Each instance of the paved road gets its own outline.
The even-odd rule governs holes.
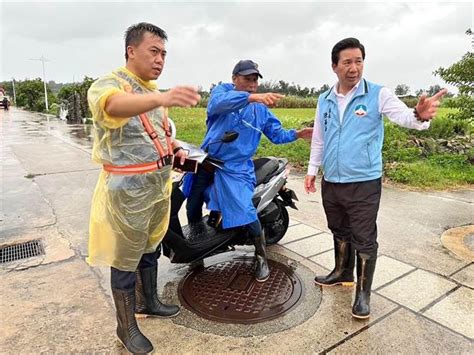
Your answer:
[[[344,288],[316,289],[310,280],[305,287],[321,294],[321,305],[309,318],[292,326],[290,322],[313,302],[308,291],[301,305],[279,322],[288,324],[280,329],[271,322],[262,323],[251,336],[237,336],[231,325],[205,324],[200,318],[186,310],[175,320],[146,320],[139,322],[143,331],[153,342],[158,353],[183,352],[277,352],[281,353],[344,352],[417,353],[472,353],[474,294],[474,269],[472,261],[460,258],[442,246],[439,236],[449,228],[473,224],[473,208],[474,192],[470,190],[447,192],[412,192],[384,186],[379,219],[379,255],[372,299],[373,314],[369,321],[355,321],[349,316],[353,289]],[[1,147],[1,182],[0,243],[4,245],[34,239],[41,239],[47,247],[45,255],[19,262],[0,265],[0,311],[1,316],[0,353],[77,352],[95,352],[114,353],[122,351],[114,337],[115,321],[110,293],[107,268],[90,268],[84,261],[87,251],[88,218],[91,196],[100,169],[90,161],[91,138],[90,127],[79,125],[68,125],[54,118],[13,108],[8,112],[0,111]],[[288,183],[299,195],[298,211],[290,211],[291,227],[280,245],[270,247],[272,258],[285,258],[310,274],[325,273],[333,266],[332,241],[327,229],[319,193],[307,195],[302,191],[302,176],[292,175]],[[170,264],[165,258],[160,258],[159,286],[164,298],[176,299],[176,284],[189,271],[187,266]],[[236,251],[243,254],[252,252],[247,247]]]

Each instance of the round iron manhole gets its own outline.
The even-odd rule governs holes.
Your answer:
[[[220,322],[249,324],[256,323],[276,318],[287,313],[298,304],[302,297],[303,291],[303,285],[301,281],[292,269],[276,261],[268,260],[270,271],[270,276],[268,280],[262,283],[256,282],[254,278],[254,258],[239,258],[218,263],[205,268],[197,268],[186,276],[180,283],[178,292],[181,302],[186,308],[204,318]]]

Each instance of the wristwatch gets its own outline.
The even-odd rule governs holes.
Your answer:
[[[179,146],[173,149],[173,154],[176,154],[179,150],[183,150],[184,148],[181,146]]]

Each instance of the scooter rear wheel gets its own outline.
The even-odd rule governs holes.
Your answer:
[[[288,228],[289,222],[289,215],[286,207],[283,202],[278,199],[274,200],[278,207],[279,211],[279,215],[274,221],[263,224],[263,228],[265,229],[266,244],[270,245],[278,243],[284,236]]]

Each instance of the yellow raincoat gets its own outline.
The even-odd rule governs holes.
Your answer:
[[[135,271],[142,254],[154,252],[164,236],[168,227],[171,186],[171,168],[168,166],[153,172],[131,175],[114,174],[101,170],[92,201],[89,234],[89,255],[86,261],[92,265],[108,265],[123,271]],[[143,81],[125,68],[120,68],[114,72],[97,80],[93,83],[88,92],[88,100],[94,121],[94,141],[92,157],[96,163],[123,166],[154,162],[158,160],[159,156],[153,143],[144,129],[139,117],[124,118],[110,117],[104,110],[107,98],[116,93],[123,92],[128,84],[136,94],[157,91],[155,81]],[[162,121],[165,113],[161,107],[146,113],[159,136],[162,146],[166,150],[165,132]]]

